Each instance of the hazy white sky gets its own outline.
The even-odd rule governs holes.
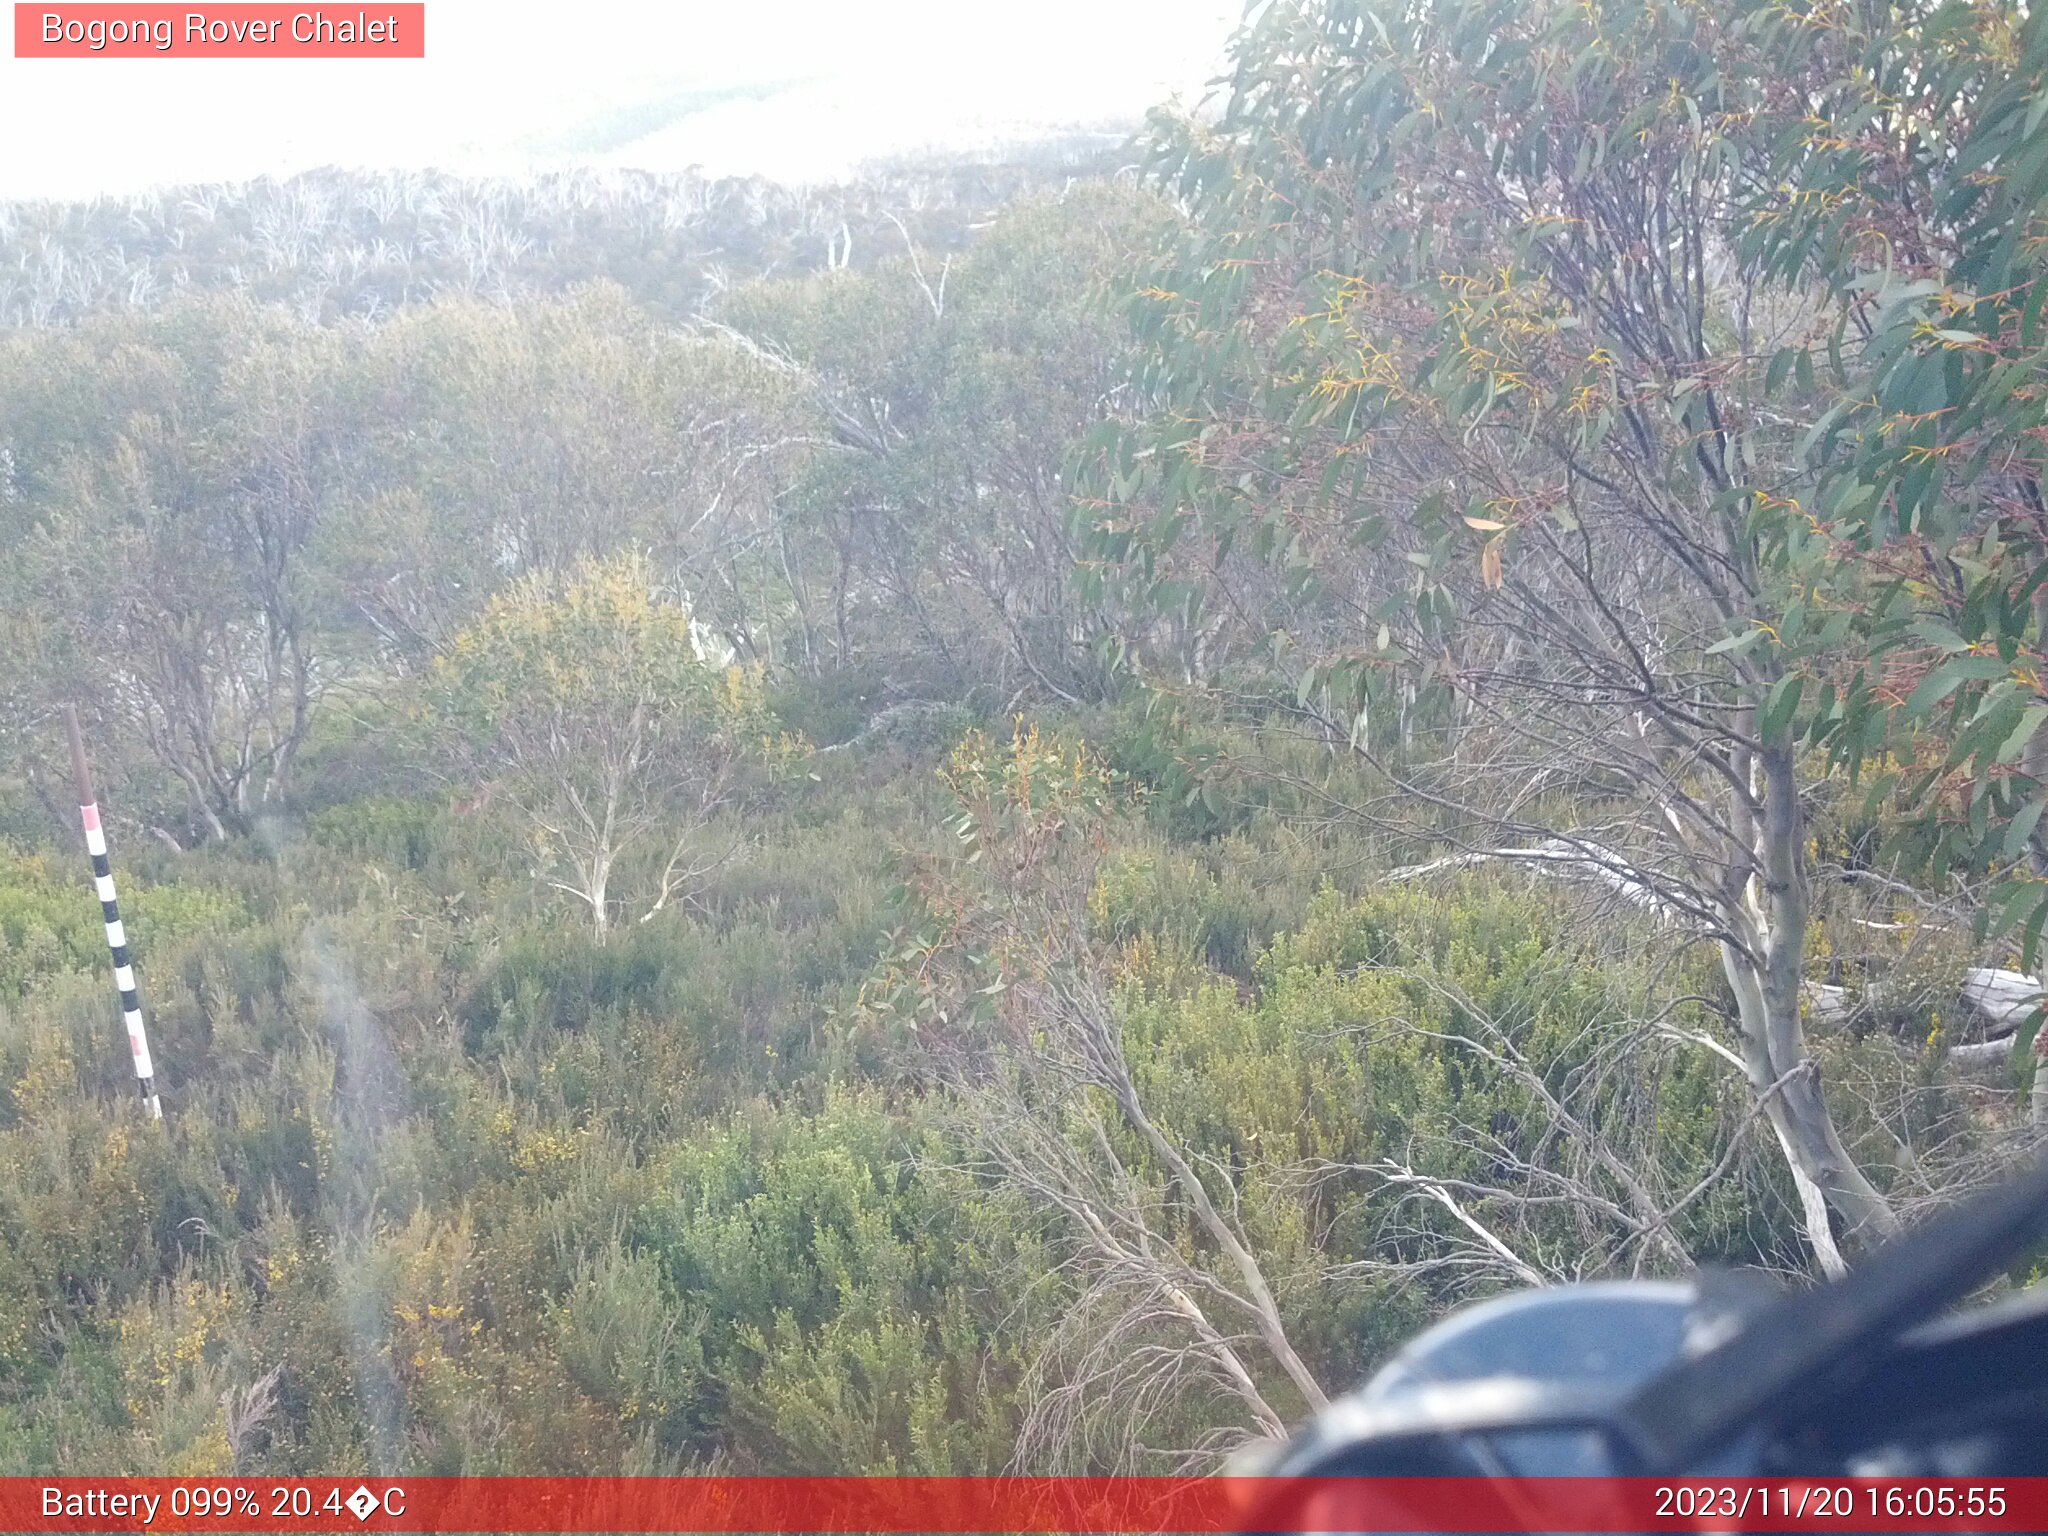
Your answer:
[[[627,0],[428,0],[428,58],[416,61],[0,59],[0,197],[91,195],[169,183],[282,174],[326,164],[504,171],[576,163],[765,174],[788,180],[833,179],[870,156],[935,146],[976,144],[1053,127],[1131,118],[1170,94],[1194,102],[1217,67],[1244,0],[808,0],[640,3]]]

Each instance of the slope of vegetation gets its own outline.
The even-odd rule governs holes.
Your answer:
[[[1994,969],[2027,997],[2048,891],[2040,252],[2048,28],[1984,5],[1842,11],[1329,3],[1262,11],[1219,120],[1156,124],[1149,184],[855,188],[830,208],[760,189],[497,191],[322,181],[141,211],[16,209],[0,381],[0,1473],[1150,1470],[1199,1466],[1299,1421],[1447,1306],[1511,1286],[1736,1264],[1803,1282],[2033,1148],[2032,1008],[1982,1005]],[[62,755],[61,705],[79,705],[93,746],[167,1110],[159,1128],[135,1104]],[[144,276],[45,291],[73,259]]]

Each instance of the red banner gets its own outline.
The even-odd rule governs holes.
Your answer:
[[[204,4],[190,7],[161,4],[14,4],[14,51],[17,58],[423,58],[425,54],[425,7],[424,3],[376,4],[370,9],[249,3]]]
[[[707,1532],[1047,1533],[1292,1531],[1315,1532],[2037,1532],[2048,1530],[2048,1478],[1956,1480],[1645,1479],[887,1478],[424,1478],[222,1479],[0,1478],[0,1529],[16,1532]]]

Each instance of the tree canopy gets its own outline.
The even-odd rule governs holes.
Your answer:
[[[2048,1118],[2048,1073],[2030,1091],[2048,897],[2048,515],[2039,486],[2048,23],[2006,6],[1560,0],[1274,0],[1250,13],[1211,111],[1156,116],[1135,161],[885,170],[842,189],[573,175],[521,185],[337,174],[78,207],[0,207],[0,1017],[0,1472],[854,1473],[1211,1469],[1343,1393],[1446,1309],[1525,1285],[1744,1266],[1803,1284],[2036,1153]],[[84,716],[166,1112],[159,1128],[135,1110],[56,720]]]

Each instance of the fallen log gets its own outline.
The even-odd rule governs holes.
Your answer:
[[[1996,1035],[2016,1029],[2039,1007],[2043,997],[2043,988],[2036,978],[2017,971],[1980,967],[1966,971],[1959,992],[1963,1004],[1984,1023],[1989,1033]]]
[[[1665,913],[1670,906],[1645,879],[1639,877],[1638,866],[1625,857],[1594,843],[1551,839],[1527,848],[1497,848],[1444,857],[1421,864],[1394,869],[1381,878],[1388,883],[1399,883],[1446,871],[1497,861],[1514,862],[1557,878],[1597,883],[1642,909]]]

